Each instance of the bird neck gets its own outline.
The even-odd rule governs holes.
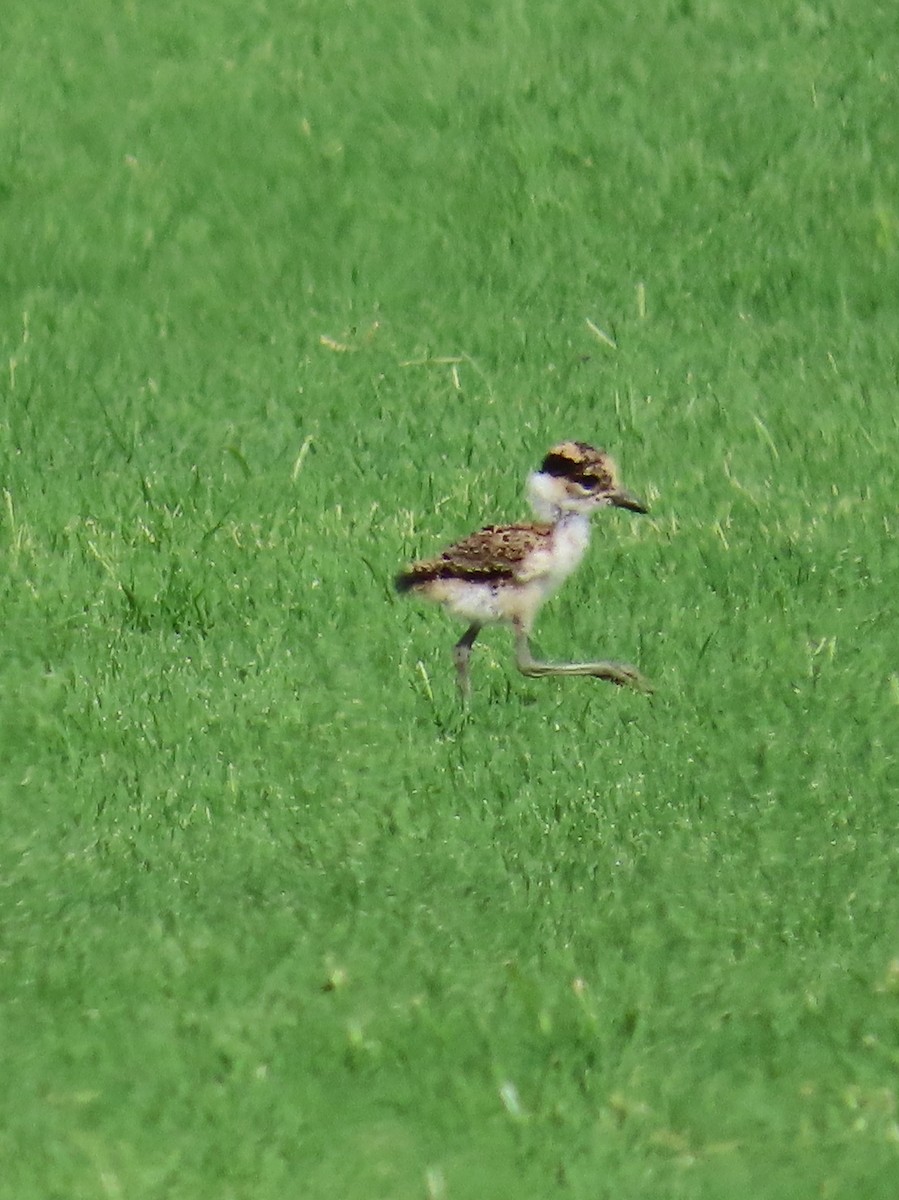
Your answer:
[[[559,578],[563,578],[577,567],[586,552],[590,538],[590,519],[584,514],[569,511],[562,513],[554,525],[551,537],[552,554],[554,562],[554,570]]]
[[[582,513],[570,511],[560,511],[558,518],[554,522],[557,526],[561,526],[570,529],[582,529],[589,532],[590,526],[590,519],[588,515]]]

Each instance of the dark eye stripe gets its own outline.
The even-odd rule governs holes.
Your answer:
[[[570,472],[564,477],[569,480],[590,491],[607,490],[611,489],[611,479],[605,475],[599,476],[592,474],[588,474],[581,472]]]
[[[571,459],[563,455],[550,453],[544,460],[540,468],[541,472],[553,477],[559,477],[572,478],[577,469]]]
[[[552,477],[559,478],[575,483],[589,491],[610,490],[613,485],[612,477],[605,471],[599,473],[589,472],[584,469],[584,465],[573,460],[564,454],[550,453],[545,458],[540,469],[542,473]]]

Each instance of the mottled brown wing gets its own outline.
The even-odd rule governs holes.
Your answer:
[[[442,553],[434,562],[450,562],[461,567],[472,566],[488,566],[505,568],[514,573],[515,567],[543,543],[551,529],[549,525],[530,525],[488,526],[454,544]]]
[[[488,582],[515,579],[523,562],[544,543],[552,528],[548,525],[488,526],[447,548],[439,557],[415,563],[397,577],[397,588],[402,591],[438,579],[459,579],[474,582]]]

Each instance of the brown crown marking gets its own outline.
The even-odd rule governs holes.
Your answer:
[[[541,464],[540,473],[574,482],[589,490],[602,491],[613,491],[615,486],[615,472],[614,463],[606,452],[582,442],[565,442],[552,447]]]

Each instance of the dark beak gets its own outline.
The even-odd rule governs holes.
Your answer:
[[[622,489],[611,494],[610,501],[612,505],[637,513],[644,514],[648,513],[648,507],[640,500],[632,494]]]

